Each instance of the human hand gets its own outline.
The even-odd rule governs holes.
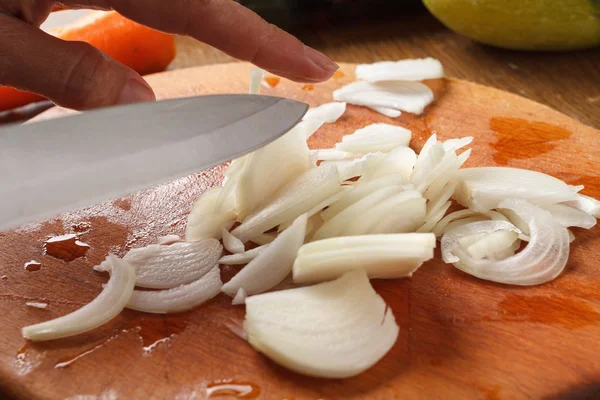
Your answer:
[[[300,82],[317,82],[329,79],[338,66],[324,55],[304,45],[296,38],[265,21],[248,9],[230,0],[64,0],[60,2],[49,0],[0,0],[0,84],[40,94],[62,106],[79,110],[111,105],[154,100],[155,96],[148,84],[133,70],[119,63],[87,43],[63,41],[40,30],[39,27],[54,8],[85,8],[105,10],[113,9],[131,20],[165,32],[191,36],[215,47],[238,59],[251,62],[275,74]]]

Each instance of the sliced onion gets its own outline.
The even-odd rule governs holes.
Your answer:
[[[306,120],[301,122],[283,136],[273,142],[250,154],[240,174],[236,189],[237,211],[238,218],[242,220],[268,202],[273,195],[291,181],[300,176],[312,166],[311,157],[305,138],[323,123],[320,121]]]
[[[512,232],[518,234],[522,232],[515,226],[509,222],[503,221],[484,220],[464,224],[459,226],[453,227],[447,231],[442,238],[442,259],[447,263],[454,263],[461,260],[455,253],[456,249],[460,247],[466,248],[489,235],[498,232]]]
[[[263,208],[247,218],[243,223],[232,231],[233,235],[245,242],[271,229],[288,220],[309,210],[341,190],[339,178],[334,166],[319,166],[308,171],[278,192]]]
[[[596,218],[600,218],[600,201],[596,199],[586,195],[578,194],[577,199],[566,203],[571,206],[579,209],[595,217]]]
[[[340,180],[348,180],[348,179],[366,174],[371,170],[376,169],[377,165],[387,156],[381,152],[375,152],[373,153],[368,153],[359,158],[353,160],[331,161],[324,161],[321,165],[332,165],[336,167]]]
[[[488,227],[492,224],[507,224],[502,221],[487,221],[466,225],[452,232],[448,232],[442,239],[442,254],[445,261],[450,260],[458,269],[480,278],[501,283],[520,285],[534,285],[547,282],[557,277],[563,270],[567,262],[569,254],[569,237],[567,229],[558,223],[550,213],[522,199],[506,199],[499,204],[500,209],[510,209],[529,226],[530,236],[530,242],[522,251],[504,260],[474,259],[460,246],[455,246],[449,238],[455,238],[468,232],[473,234],[472,225]]]
[[[259,68],[253,68],[251,72],[250,77],[249,94],[260,94],[260,88],[263,77],[265,72],[263,69]]]
[[[135,270],[133,266],[113,255],[109,255],[106,260],[110,265],[112,272],[110,279],[102,291],[92,302],[73,312],[64,316],[48,321],[24,327],[21,332],[24,338],[34,341],[52,340],[71,336],[86,332],[100,326],[109,321],[122,311],[132,295],[135,282]]]
[[[222,235],[223,241],[223,245],[227,251],[234,254],[237,253],[243,253],[245,250],[244,244],[227,230],[223,229]]]
[[[372,288],[364,271],[353,271],[334,281],[313,286],[280,291],[250,297],[246,299],[246,315],[244,326],[249,342],[254,348],[282,366],[304,375],[329,378],[345,378],[357,375],[369,368],[382,358],[393,346],[397,338],[399,330],[394,318],[392,311]]]
[[[314,108],[310,108],[306,113],[303,118],[305,120],[314,120],[321,121],[325,123],[335,123],[344,113],[346,109],[346,103],[342,102],[330,102]]]
[[[365,179],[374,179],[391,174],[401,174],[407,184],[413,171],[417,157],[415,152],[411,148],[403,146],[399,146],[390,151],[379,163],[367,166],[372,170],[370,172],[367,168]]]
[[[158,236],[157,240],[157,244],[162,245],[168,245],[182,241],[182,239],[180,236],[171,234],[173,235]]]
[[[359,200],[325,222],[321,228],[314,234],[314,239],[317,240],[339,236],[348,225],[355,219],[360,217],[360,215],[382,201],[402,191],[402,187],[399,185],[390,186],[384,187],[370,194]]]
[[[202,304],[219,294],[222,285],[219,266],[215,265],[211,270],[199,279],[193,282],[167,290],[153,291],[143,291],[135,290],[132,295],[127,304],[127,308],[150,313],[163,314],[181,312],[189,310]]]
[[[216,239],[206,239],[199,242],[179,242],[167,246],[154,244],[141,248],[131,249],[122,259],[132,265],[136,271],[135,285],[141,287],[157,289],[167,289],[195,281],[207,273],[217,262],[221,256],[223,247]],[[98,271],[111,271],[111,263],[106,261],[93,268]]]
[[[323,201],[312,208],[305,213],[309,219],[322,210],[338,200],[351,190],[351,188],[343,187],[342,186],[341,190]],[[278,233],[286,229],[291,226],[297,216],[293,220],[280,224],[278,228]],[[311,230],[307,226],[307,231]]]
[[[433,231],[433,233],[438,237],[439,237],[448,230],[445,228],[452,222],[466,218],[477,216],[478,217],[483,215],[474,211],[467,209],[456,211],[447,215],[441,220],[437,223]],[[476,221],[484,220],[486,218],[483,218]],[[473,220],[469,222],[474,222]]]
[[[356,130],[353,134],[345,135],[335,146],[336,149],[349,152],[361,153],[378,152],[387,152],[401,145],[407,147],[411,139],[412,132],[405,128],[399,126],[382,123],[375,123]]]
[[[486,235],[466,248],[467,252],[475,259],[477,260],[485,258],[489,258],[493,255],[504,250],[509,249],[518,238],[518,232],[506,230],[499,230]]]
[[[400,116],[402,114],[400,110],[396,110],[396,109],[381,107],[373,106],[368,108],[390,118],[396,118]]]
[[[408,200],[403,203],[401,207],[387,215],[387,217],[381,220],[366,233],[371,234],[379,234],[402,233],[414,232],[420,226],[424,223],[426,210],[425,203],[426,200],[422,198]]]
[[[236,265],[245,264],[251,261],[264,251],[265,251],[269,244],[266,244],[246,251],[242,253],[233,254],[224,256],[219,259],[218,263],[221,264],[232,265]]]
[[[401,233],[413,231],[423,223],[425,218],[425,204],[426,200],[422,198],[420,193],[416,191],[405,191],[391,196],[375,205],[364,212],[357,214],[355,218],[349,221],[339,234],[339,236],[348,236],[381,233]],[[380,232],[378,229],[380,224],[384,224],[387,231],[390,227],[388,223],[391,215],[400,214],[404,216],[404,223],[397,221],[397,225],[392,227],[393,231]],[[417,200],[416,204],[413,202],[407,204],[408,200]],[[415,222],[415,207],[417,210],[417,219]]]
[[[459,183],[454,198],[462,205],[476,211],[485,212],[498,207],[499,203],[507,198],[521,198],[535,205],[547,205],[570,201],[576,201],[579,197],[574,188],[554,177],[535,171],[514,168],[496,167],[481,167],[461,169],[458,174]]]
[[[424,110],[434,99],[434,95],[429,87],[419,82],[385,82],[373,83],[358,81],[349,84],[333,92],[333,98],[337,101],[343,101],[351,104],[370,107],[380,107],[396,109],[416,114],[421,114]]]
[[[573,234],[571,230],[566,230],[568,231],[569,239],[569,243],[572,243],[576,238],[574,234]]]
[[[577,208],[564,204],[554,204],[542,206],[545,210],[549,211],[560,224],[566,227],[579,227],[589,229],[596,225],[596,218],[593,216]]]
[[[321,149],[311,150],[311,153],[314,154],[317,160],[326,161],[342,161],[352,160],[358,158],[362,156],[362,154],[344,151],[332,148],[333,149]]]
[[[449,182],[444,188],[444,190],[437,196],[430,199],[427,205],[427,217],[431,216],[441,210],[444,206],[450,199],[454,193],[458,182]]]
[[[449,200],[439,208],[437,212],[433,213],[427,217],[424,224],[419,228],[415,231],[421,233],[425,233],[432,232],[435,227],[438,223],[444,216],[447,211],[451,206],[451,202]]]
[[[245,302],[247,295],[244,289],[242,288],[240,288],[232,300],[232,305],[238,305],[245,304]]]
[[[358,185],[350,188],[339,200],[334,203],[326,210],[322,212],[322,218],[326,221],[332,218],[343,210],[367,196],[380,189],[390,186],[402,185],[404,182],[403,176],[393,175],[388,175],[377,179],[363,181],[361,178],[358,182]],[[407,186],[401,186],[402,190],[407,190]]]
[[[443,145],[445,151],[458,150],[472,143],[472,142],[474,138],[470,136],[468,137],[449,139],[444,142]]]
[[[228,229],[233,225],[236,216],[232,211],[228,211],[220,213],[215,212],[215,206],[223,188],[219,187],[214,187],[209,189],[199,197],[199,198],[194,204],[188,217],[185,236],[186,241],[191,242],[199,241],[208,238],[221,239],[222,228]]]
[[[253,241],[252,242],[261,246],[269,244],[273,242],[277,237],[277,232],[271,232],[267,233],[264,233],[255,235],[251,237],[249,241]]]
[[[442,65],[437,59],[431,58],[424,58],[422,59],[409,59],[397,61],[384,61],[371,64],[361,64],[356,67],[356,78],[362,80],[373,82],[382,81],[419,81],[429,79],[444,78],[444,70]]]
[[[307,215],[300,215],[289,228],[284,231],[263,251],[222,287],[222,291],[232,296],[242,287],[248,295],[260,293],[270,289],[282,281],[290,273],[299,248],[301,247],[304,242],[306,231]]]
[[[302,246],[294,263],[293,271],[294,283],[319,282],[337,278],[349,271],[360,268],[364,269],[370,278],[399,278],[409,276],[425,262],[433,257],[436,240],[433,234],[406,233],[402,234],[373,235],[338,237],[312,242]]]
[[[462,226],[476,222],[489,221],[489,218],[485,214],[475,213],[474,215],[467,217],[458,219],[451,222],[447,224],[442,233],[444,234],[450,231],[452,231]],[[507,222],[511,221],[504,221]]]

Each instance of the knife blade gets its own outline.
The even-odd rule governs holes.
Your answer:
[[[48,217],[73,209],[84,207],[200,171],[238,157],[271,142],[285,133],[298,123],[308,108],[306,104],[287,99],[265,96],[241,95],[211,95],[128,105],[96,110],[73,116],[0,129],[0,229],[14,227],[23,223]]]

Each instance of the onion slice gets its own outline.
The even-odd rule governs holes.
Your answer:
[[[155,289],[167,289],[195,281],[207,273],[218,261],[222,254],[223,247],[216,239],[206,239],[199,242],[179,242],[167,246],[154,244],[145,247],[132,249],[122,258],[136,269],[136,277],[135,282],[136,286]],[[111,271],[111,263],[106,261],[93,268],[98,271]]]
[[[364,80],[372,82],[383,81],[419,81],[429,79],[444,78],[444,70],[441,62],[433,58],[423,58],[421,59],[409,59],[397,61],[385,61],[368,64],[361,64],[356,67],[356,78],[360,80]]]
[[[364,271],[353,271],[334,281],[312,286],[274,292],[248,297],[246,301],[246,315],[244,326],[249,342],[254,348],[282,366],[304,375],[329,378],[345,378],[357,375],[369,368],[382,358],[393,346],[400,331],[391,310],[373,289]]]
[[[577,199],[566,203],[571,206],[579,209],[595,217],[596,218],[600,218],[600,200],[598,200],[589,196],[581,194],[578,194]]]
[[[262,80],[264,76],[265,71],[260,68],[257,67],[253,68],[250,74],[249,94],[260,94],[260,88]]]
[[[222,286],[219,266],[215,265],[211,270],[199,279],[191,283],[166,290],[154,291],[144,291],[134,290],[132,295],[127,304],[127,308],[150,313],[163,314],[181,312],[188,310],[200,305],[218,295]]]
[[[48,321],[33,325],[27,326],[22,329],[22,334],[24,338],[34,341],[52,340],[71,336],[86,332],[100,326],[109,321],[122,311],[132,295],[135,283],[135,268],[128,263],[111,254],[105,259],[111,268],[112,272],[110,279],[100,294],[91,302],[79,309],[67,315]]]
[[[251,261],[264,251],[265,251],[269,243],[261,246],[248,250],[242,253],[233,254],[224,256],[219,259],[218,263],[228,265],[236,265],[245,264]]]
[[[229,229],[233,224],[236,217],[234,213],[230,210],[223,212],[216,212],[215,207],[223,189],[222,187],[213,187],[204,192],[195,202],[188,216],[185,236],[186,242],[193,242],[203,240],[207,238],[221,239],[222,229]]]
[[[234,254],[239,253],[243,253],[245,250],[244,244],[237,238],[229,232],[227,230],[223,229],[222,233],[223,245],[227,251]]]
[[[375,123],[359,129],[353,133],[344,136],[341,141],[335,145],[336,149],[349,152],[361,153],[378,152],[387,152],[401,145],[407,147],[411,139],[412,132],[405,128],[399,126],[382,123]]]
[[[314,108],[310,108],[306,113],[303,118],[303,120],[314,120],[321,121],[325,123],[335,123],[344,113],[346,109],[346,103],[342,102],[332,102],[330,103],[326,103]]]
[[[245,304],[245,302],[247,295],[244,289],[242,288],[240,288],[232,300],[232,305],[238,305]]]
[[[596,225],[597,222],[595,217],[577,208],[564,204],[553,204],[541,207],[543,208],[551,213],[560,224],[566,227],[577,227],[589,229]]]
[[[372,106],[373,107],[368,107],[368,108],[385,116],[391,118],[396,118],[400,116],[402,114],[400,110],[396,110],[396,109],[382,107]]]
[[[240,225],[233,230],[232,234],[245,242],[293,218],[306,212],[341,190],[340,182],[337,171],[334,166],[319,166],[308,171],[287,185],[274,196],[268,204],[254,214],[250,216]]]
[[[351,104],[369,107],[381,107],[395,109],[416,114],[422,114],[424,110],[434,99],[434,95],[429,87],[419,82],[385,82],[371,83],[362,81],[358,81],[349,84],[333,92],[333,98],[337,101],[343,101]]]
[[[453,231],[449,231],[442,239],[442,254],[446,262],[450,261],[459,269],[476,277],[496,282],[523,286],[540,284],[550,281],[558,276],[566,265],[569,255],[569,237],[567,229],[558,223],[550,213],[522,199],[506,199],[499,204],[500,209],[509,209],[529,226],[530,240],[527,246],[520,252],[503,260],[475,259],[461,247],[451,243],[468,232],[473,235],[473,226],[480,226],[487,227],[493,224],[507,224],[502,221],[487,221],[465,225]]]
[[[337,278],[349,271],[360,268],[364,269],[370,278],[399,278],[409,276],[426,261],[433,258],[436,242],[435,235],[428,233],[402,233],[404,234],[371,235],[344,237],[337,237],[308,243],[301,247],[293,266],[293,277],[295,283],[319,282]]]
[[[234,296],[241,287],[249,295],[260,293],[270,289],[282,281],[290,273],[299,248],[301,247],[304,242],[306,231],[307,215],[302,215],[296,219],[292,225],[284,231],[262,252],[247,265],[222,287],[222,291],[232,296]]]
[[[459,181],[454,197],[460,204],[475,211],[484,212],[497,208],[500,202],[508,198],[521,198],[535,205],[547,205],[570,201],[576,201],[579,197],[575,188],[556,178],[536,171],[522,169],[501,167],[480,167],[478,168],[466,168],[459,171],[457,176]]]

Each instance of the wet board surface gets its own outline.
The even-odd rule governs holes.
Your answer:
[[[201,399],[211,397],[282,399],[430,399],[467,398],[493,400],[553,397],[588,388],[600,380],[600,229],[576,230],[568,266],[558,279],[543,286],[524,288],[499,285],[475,279],[438,260],[428,262],[409,279],[372,282],[374,286],[392,308],[402,331],[394,347],[378,364],[358,377],[342,380],[306,378],[279,367],[255,351],[233,332],[244,318],[244,307],[231,306],[229,296],[221,295],[195,310],[171,316],[152,315],[126,310],[107,325],[83,335],[44,343],[29,343],[21,337],[21,327],[61,316],[93,300],[108,277],[92,270],[110,251],[122,255],[130,248],[153,243],[159,235],[183,233],[187,214],[194,200],[209,187],[221,183],[223,167],[217,167],[165,185],[0,234],[0,392],[21,399]],[[600,197],[600,132],[525,98],[464,81],[445,79],[428,82],[437,98],[421,117],[406,113],[394,120],[360,107],[349,106],[345,115],[334,125],[326,125],[309,140],[312,148],[329,148],[344,135],[375,121],[398,124],[413,130],[412,147],[418,150],[433,131],[442,139],[474,135],[473,153],[466,166],[495,165],[529,168],[554,175],[572,184],[585,184],[584,194]],[[172,71],[148,77],[160,98],[207,93],[246,93],[251,66],[237,63]],[[314,106],[332,100],[332,90],[353,80],[353,65],[342,64],[341,73],[327,83],[310,86],[281,80],[274,88],[262,88],[263,93],[296,99]],[[52,236],[74,234],[59,243],[44,243]],[[223,267],[223,279],[229,279],[239,268]],[[47,302],[45,310],[26,306],[26,302]],[[42,265],[28,264],[32,259]]]

